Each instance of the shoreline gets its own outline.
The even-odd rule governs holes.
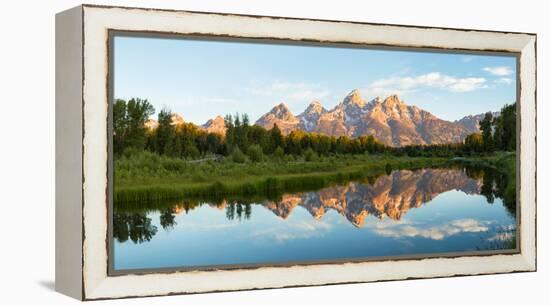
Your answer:
[[[425,157],[402,157],[370,156],[366,157],[354,164],[336,170],[326,171],[314,171],[302,173],[285,173],[266,175],[251,175],[245,178],[238,179],[231,177],[205,178],[206,182],[177,182],[178,179],[171,178],[154,184],[132,185],[128,182],[121,187],[115,187],[113,195],[115,203],[148,202],[152,202],[189,197],[206,197],[214,199],[226,196],[245,196],[261,195],[268,198],[275,198],[285,192],[295,192],[311,190],[349,181],[366,179],[379,176],[393,170],[411,169],[412,170],[430,167],[436,167],[449,166],[466,163],[476,166],[497,168],[497,162],[508,159],[516,154],[501,154],[494,157],[445,158]],[[274,163],[292,170],[297,164],[290,165],[283,163]],[[349,163],[349,158],[345,157],[339,163]],[[316,162],[326,166],[330,161]]]

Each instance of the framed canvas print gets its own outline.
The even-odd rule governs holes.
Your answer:
[[[536,271],[536,34],[178,11],[83,5],[58,14],[56,18],[56,290],[76,298],[86,300],[393,280]]]

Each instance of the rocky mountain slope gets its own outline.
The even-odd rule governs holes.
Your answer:
[[[321,116],[328,111],[323,107],[319,101],[313,101],[302,113],[297,116],[299,120],[299,128],[305,131],[309,132],[313,132],[317,125]]]
[[[185,121],[182,115],[178,113],[172,113],[171,118],[171,125],[176,126],[184,123]],[[159,123],[156,119],[149,118],[144,124],[146,128],[152,130],[156,129],[159,125]]]
[[[276,123],[283,134],[288,134],[295,129],[299,128],[300,123],[300,119],[293,115],[285,103],[280,103],[274,107],[267,113],[262,116],[257,120],[255,124],[263,127],[267,129],[271,129]]]
[[[270,129],[276,124],[285,136],[295,130],[300,130],[338,137],[343,135],[354,138],[366,135],[372,135],[386,145],[395,146],[453,143],[462,142],[468,134],[479,132],[479,122],[485,114],[470,115],[453,122],[440,119],[429,112],[412,105],[408,105],[396,95],[392,95],[383,99],[379,97],[369,101],[365,101],[358,90],[353,90],[338,104],[328,111],[319,101],[313,101],[303,112],[296,116],[292,113],[286,104],[280,103],[258,119],[254,124]],[[224,135],[226,129],[224,120],[220,115],[197,127],[209,132]],[[183,117],[175,112],[172,117],[172,124],[177,125],[184,122]],[[154,129],[159,125],[155,119],[149,119],[144,125],[149,129]],[[498,116],[499,112],[494,112],[493,116]]]
[[[443,120],[426,111],[415,106],[411,106],[400,100],[396,94],[383,99],[379,97],[367,102],[361,97],[359,90],[353,90],[337,105],[332,110],[327,110],[317,101],[311,103],[305,111],[295,117],[285,104],[281,103],[254,123],[269,129],[276,123],[283,133],[287,134],[296,129],[323,134],[336,137],[345,135],[349,137],[358,137],[364,135],[372,135],[380,141],[388,145],[395,146],[426,144],[435,144],[460,142],[473,131],[461,122],[451,122]]]
[[[459,120],[454,121],[454,122],[463,126],[471,133],[475,133],[480,132],[479,123],[484,117],[486,113],[480,113],[482,114],[473,115],[469,115],[464,117]],[[500,112],[492,112],[493,117],[497,117],[500,116]]]
[[[222,135],[225,135],[226,128],[225,123],[225,119],[220,116],[216,116],[215,118],[208,120],[205,124],[201,125],[201,128],[206,131],[210,133],[214,133]]]
[[[205,123],[196,127],[210,133],[214,133],[222,135],[225,135],[226,129],[225,122],[224,118],[220,116],[216,116],[215,118],[209,120]],[[171,117],[171,125],[175,126],[180,125],[186,122],[181,114],[177,113],[173,113]],[[144,124],[147,129],[152,130],[156,129],[159,125],[158,121],[154,119],[150,118]]]

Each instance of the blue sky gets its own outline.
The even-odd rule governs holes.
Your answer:
[[[466,115],[498,110],[505,104],[514,103],[516,95],[516,58],[510,57],[481,55],[414,52],[309,46],[155,38],[122,37],[116,36],[114,51],[114,90],[116,98],[128,99],[134,97],[146,98],[154,105],[157,112],[164,107],[181,114],[188,121],[201,124],[216,116],[235,112],[248,113],[253,122],[279,102],[285,102],[296,116],[313,100],[318,100],[328,109],[334,108],[352,89],[359,89],[363,98],[368,101],[378,96],[383,98],[391,94],[397,94],[408,104],[418,106],[445,120],[456,120]]]

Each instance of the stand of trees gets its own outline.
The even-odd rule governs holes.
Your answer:
[[[226,131],[225,137],[215,133],[209,133],[190,123],[181,123],[176,125],[172,121],[172,113],[165,108],[158,113],[158,126],[152,130],[144,125],[148,119],[155,111],[153,107],[147,100],[137,99],[132,99],[128,101],[117,99],[113,107],[114,147],[115,156],[121,154],[127,149],[146,150],[159,154],[173,157],[192,158],[212,154],[231,156],[236,162],[244,162],[247,157],[253,161],[262,161],[266,155],[271,155],[277,158],[282,158],[286,155],[304,155],[308,160],[320,155],[339,154],[382,153],[390,149],[372,136],[363,136],[353,139],[346,136],[337,137],[299,131],[294,131],[285,136],[276,124],[269,130],[249,123],[249,117],[245,114],[227,115],[225,119]]]
[[[251,159],[260,159],[261,154],[273,155],[281,157],[284,155],[302,155],[312,157],[314,155],[345,154],[357,154],[366,152],[373,153],[381,153],[389,148],[378,141],[372,136],[362,136],[358,138],[352,139],[346,136],[335,137],[312,133],[296,130],[287,135],[283,135],[280,129],[276,124],[269,130],[259,126],[249,124],[249,120],[246,114],[241,115],[237,114],[235,116],[229,115],[225,116],[226,133],[225,138],[226,152],[230,154],[234,152],[245,152],[249,155]]]
[[[172,114],[169,110],[163,109],[158,113],[158,127],[155,129],[149,129],[146,134],[147,141],[145,147],[145,149],[161,155],[167,155],[173,157],[180,157],[197,158],[202,155],[209,154],[226,154],[225,144],[221,135],[206,132],[200,129],[195,125],[191,123],[183,123],[175,125],[172,121]]]
[[[114,152],[123,152],[128,147],[144,149],[147,139],[145,123],[150,116],[154,114],[155,110],[153,106],[148,101],[137,98],[127,101],[118,99],[114,102],[113,109],[113,138]]]
[[[172,113],[165,108],[158,113],[158,127],[149,129],[144,124],[155,111],[154,107],[146,100],[135,98],[128,101],[117,99],[113,106],[114,148],[115,155],[122,154],[126,149],[147,150],[161,155],[195,159],[201,156],[216,154],[230,157],[234,162],[244,162],[247,158],[254,162],[263,161],[267,154],[277,159],[282,159],[286,156],[303,156],[306,161],[313,160],[319,156],[325,156],[333,154],[377,154],[384,153],[397,155],[418,156],[458,156],[493,152],[497,150],[511,151],[515,150],[516,124],[516,103],[502,107],[500,116],[494,117],[488,112],[480,123],[481,132],[468,135],[463,143],[432,145],[417,145],[395,148],[383,144],[370,135],[356,138],[328,136],[296,130],[284,136],[276,124],[269,130],[259,126],[251,125],[246,114],[227,115],[225,118],[226,132],[225,136],[204,131],[192,123],[173,124]]]
[[[481,133],[472,134],[466,137],[464,145],[467,152],[474,152],[479,153],[483,152],[506,151],[516,151],[516,103],[510,105],[506,105],[501,109],[500,116],[493,116],[493,114],[489,112],[485,114],[484,118],[479,122]]]

